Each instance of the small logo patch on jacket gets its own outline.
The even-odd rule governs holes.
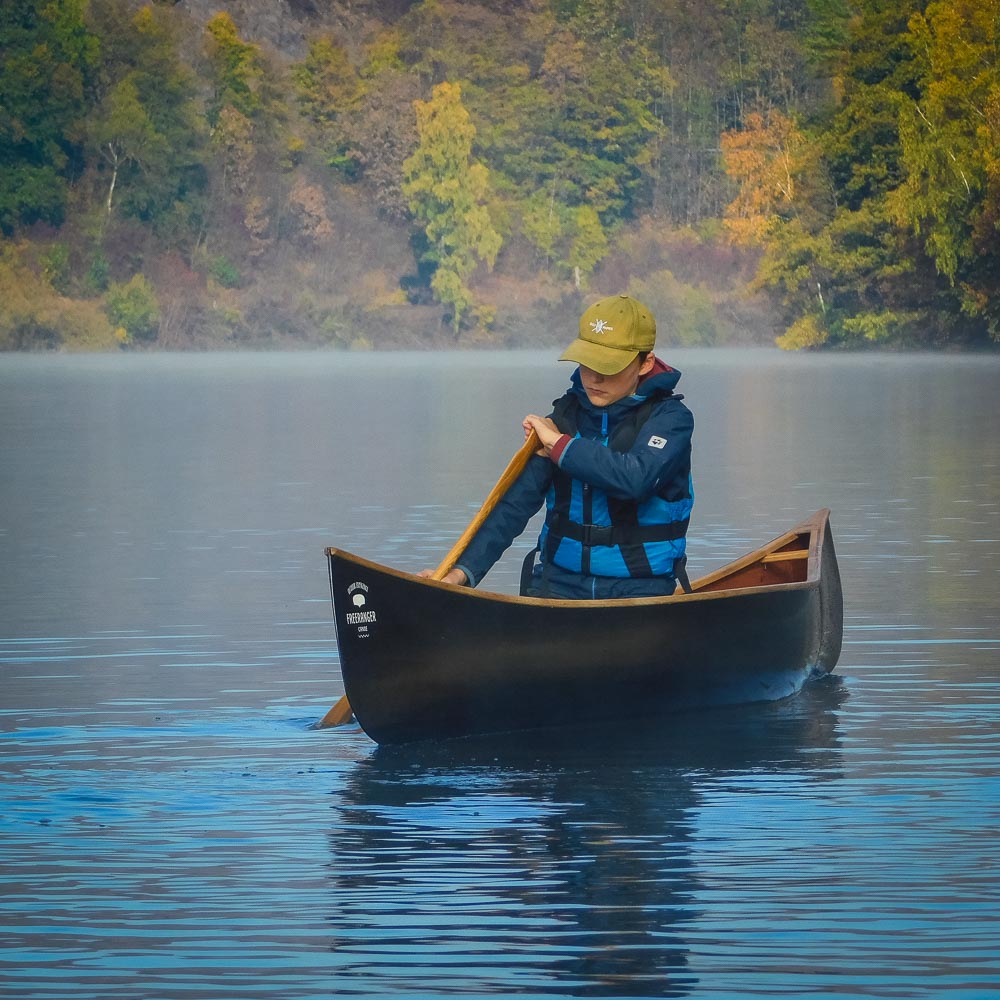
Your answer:
[[[648,446],[659,449],[663,449],[666,445],[668,443],[666,438],[653,435],[647,443]]]

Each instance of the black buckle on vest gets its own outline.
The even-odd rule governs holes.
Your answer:
[[[614,544],[613,526],[604,526],[592,524],[585,524],[581,526],[582,528],[582,536],[580,540],[584,546],[588,547],[601,546],[610,546]]]

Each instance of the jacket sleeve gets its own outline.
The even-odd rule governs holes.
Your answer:
[[[552,477],[552,463],[546,458],[536,455],[529,460],[528,465],[488,517],[455,565],[464,571],[471,586],[476,586],[509,546],[524,530],[529,520],[543,505]]]
[[[618,452],[603,446],[599,441],[582,438],[574,438],[560,455],[558,466],[568,474],[603,491],[612,497],[642,501],[661,491],[680,476],[686,481],[690,466],[691,439],[694,425],[693,415],[684,404],[676,400],[668,401],[654,411],[650,417],[639,429],[631,449],[627,452]]]

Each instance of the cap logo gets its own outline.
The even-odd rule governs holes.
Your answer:
[[[590,323],[590,325],[592,332],[599,335],[608,332],[613,332],[614,328],[603,319],[598,319]]]

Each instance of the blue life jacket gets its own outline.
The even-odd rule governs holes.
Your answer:
[[[693,500],[689,464],[684,475],[665,482],[655,494],[641,501],[613,497],[555,467],[547,501],[547,515],[538,544],[544,560],[570,572],[596,576],[642,578],[675,575],[675,564],[685,559],[686,536]],[[679,401],[684,397],[657,388],[642,402],[617,419],[609,433],[606,413],[598,436],[601,443],[615,451],[626,452],[632,448],[641,427],[666,400]],[[562,432],[579,438],[578,419],[581,403],[579,392],[572,390],[554,402],[552,418]]]

